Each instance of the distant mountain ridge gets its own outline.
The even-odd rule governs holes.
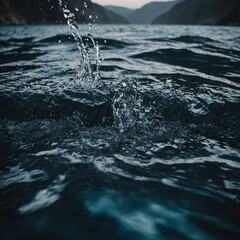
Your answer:
[[[184,0],[173,7],[172,9],[156,18],[153,22],[153,24],[175,24],[208,25],[240,25],[240,0]]]
[[[126,8],[126,7],[115,6],[109,5],[108,5],[104,6],[104,7],[113,12],[126,18],[127,19],[130,13],[134,11],[135,9]]]
[[[151,2],[136,10],[130,13],[127,19],[130,23],[139,24],[148,24],[152,23],[153,20],[160,15],[168,11],[178,3],[183,0],[171,0],[173,1],[163,2]]]
[[[24,24],[46,24],[65,23],[66,21],[61,10],[59,6],[59,0],[53,0],[49,1],[45,0],[26,0],[22,1],[18,0],[0,0],[0,24],[11,24],[15,25]],[[129,22],[125,18],[110,11],[99,5],[94,3],[90,0],[64,0],[68,5],[70,11],[75,13],[76,17],[76,21],[79,23],[88,23],[93,22],[98,23],[125,24]]]
[[[79,23],[90,23],[113,24],[127,24],[128,22],[136,24],[185,24],[196,25],[200,24],[211,25],[236,25],[240,26],[240,0],[180,0],[165,2],[151,2],[136,10],[121,7],[111,6],[106,6],[106,8],[94,3],[90,0],[63,0],[68,3],[70,11],[76,13],[76,21]],[[0,24],[9,24],[13,25],[26,24],[56,24],[67,23],[59,6],[59,0],[0,0]]]

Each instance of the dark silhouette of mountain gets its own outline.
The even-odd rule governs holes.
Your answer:
[[[65,23],[66,21],[64,18],[63,13],[59,6],[59,0],[53,0],[49,1],[45,0],[0,0],[0,24],[46,24]],[[126,19],[112,12],[97,4],[92,3],[91,0],[67,0],[63,1],[66,2],[70,11],[75,13],[77,23],[102,23],[121,24],[125,24],[129,22]]]
[[[104,7],[113,12],[121,16],[122,16],[127,19],[130,14],[130,13],[134,11],[134,9],[127,8],[125,7],[115,6],[107,5],[109,6],[104,6]]]
[[[129,14],[127,18],[130,23],[139,24],[150,24],[155,18],[171,9],[173,6],[181,0],[175,0],[177,1],[161,2],[151,2],[138,9],[137,9]]]
[[[190,24],[195,25],[199,24],[208,25],[240,25],[240,0],[185,0],[179,3],[170,10],[164,14],[160,16],[153,21],[153,24]]]

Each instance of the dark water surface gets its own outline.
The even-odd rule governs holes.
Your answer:
[[[90,31],[98,40],[104,61],[101,66],[101,78],[97,88],[83,87],[75,77],[79,58],[77,47],[66,26],[62,26],[0,27],[0,214],[0,239],[187,239],[240,239],[240,80],[240,28],[172,26],[106,26],[90,30],[85,26],[80,27],[80,33],[85,36]],[[90,39],[84,37],[85,42]]]

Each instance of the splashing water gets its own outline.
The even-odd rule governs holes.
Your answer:
[[[145,112],[142,107],[142,98],[140,93],[137,88],[137,84],[133,82],[122,81],[118,86],[111,86],[110,82],[108,87],[106,85],[104,90],[113,93],[112,104],[113,113],[114,117],[114,126],[120,130],[120,132],[123,132],[134,124],[138,122],[142,122],[146,121]],[[91,41],[96,52],[95,63],[96,66],[95,69],[91,61],[91,57],[89,51],[89,45],[84,43],[82,36],[80,35],[76,20],[75,19],[75,14],[70,12],[63,0],[59,0],[59,5],[63,12],[64,16],[67,20],[67,23],[70,28],[72,34],[77,43],[78,48],[80,53],[80,62],[78,66],[76,77],[76,83],[77,83],[86,88],[97,88],[101,86],[99,82],[100,78],[100,66],[101,62],[100,57],[100,50],[98,42],[94,38],[91,34],[86,35]],[[84,1],[84,7],[87,8],[87,5]],[[90,14],[89,19],[93,18]]]
[[[112,101],[112,105],[114,117],[114,125],[121,131],[119,132],[123,132],[134,125],[134,124],[139,123],[144,124],[147,120],[146,121],[145,109],[143,109],[142,101],[143,103],[143,101],[141,92],[138,90],[138,86],[135,82],[131,83],[131,82],[122,81],[119,85],[114,88],[114,96]]]
[[[98,80],[101,78],[100,73],[100,66],[101,62],[100,57],[100,48],[98,42],[96,41],[95,40],[91,34],[88,34],[88,36],[91,40],[96,51],[96,69],[94,73],[94,79],[93,86],[97,86],[98,84]]]
[[[128,128],[138,121],[145,119],[143,112],[141,109],[141,103],[140,92],[137,91],[137,86],[135,82],[131,84],[123,81],[116,87],[108,86],[103,90],[107,90],[111,89],[110,92],[113,92],[112,106],[114,118],[114,126],[120,130],[120,132],[124,132]],[[88,34],[88,37],[91,41],[96,51],[96,67],[94,72],[93,64],[91,62],[89,50],[89,46],[84,44],[82,37],[79,32],[77,24],[75,20],[75,14],[71,13],[66,4],[61,0],[58,1],[62,10],[65,18],[67,19],[67,23],[70,28],[72,34],[77,43],[80,54],[80,61],[77,72],[76,77],[76,83],[78,83],[82,86],[88,88],[95,88],[101,85],[99,84],[100,74],[100,66],[101,62],[100,57],[100,50],[98,42],[94,38],[91,34]],[[87,8],[87,5],[84,1],[84,7]],[[91,14],[88,18],[92,18]]]
[[[67,23],[70,28],[72,34],[77,43],[78,49],[80,53],[80,63],[79,63],[77,72],[76,77],[76,83],[81,84],[79,85],[89,88],[95,88],[100,78],[100,53],[99,46],[98,44],[90,34],[88,36],[91,40],[95,49],[96,49],[96,68],[94,69],[91,59],[89,51],[89,47],[88,44],[85,44],[79,32],[76,20],[75,19],[75,14],[71,12],[70,11],[67,6],[67,5],[63,0],[59,0],[59,5],[61,9],[63,12],[64,16],[67,20]]]

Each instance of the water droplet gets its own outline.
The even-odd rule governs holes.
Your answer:
[[[171,79],[167,79],[166,82],[166,86],[168,87],[172,87],[172,80]]]
[[[90,87],[94,87],[98,82],[101,76],[100,75],[100,52],[98,44],[95,40],[91,37],[94,47],[96,50],[95,62],[96,68],[95,70],[92,66],[91,52],[90,52],[88,47],[88,43],[84,44],[82,37],[79,32],[78,29],[77,23],[75,19],[75,14],[72,13],[62,1],[63,0],[59,0],[60,6],[62,9],[65,18],[66,18],[72,34],[77,43],[81,56],[77,71],[76,77],[75,80],[80,84],[83,86]],[[89,15],[89,19],[93,19],[93,15]],[[85,2],[83,4],[87,9],[87,3]],[[93,25],[89,24],[89,28],[91,29]],[[76,12],[79,9],[75,8]],[[82,14],[85,11],[81,11]],[[89,39],[86,40],[89,41]]]
[[[83,4],[86,9],[88,7],[86,2],[83,3]]]
[[[125,87],[127,86],[125,82],[122,82],[122,86]]]

